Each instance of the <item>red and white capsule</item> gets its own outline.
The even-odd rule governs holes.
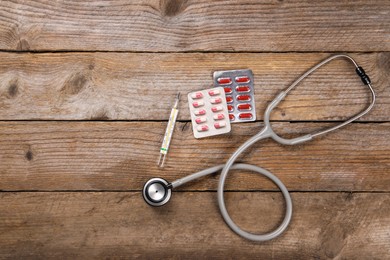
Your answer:
[[[204,109],[200,109],[198,110],[194,110],[194,114],[197,116],[201,115],[205,115],[206,114],[206,110]]]
[[[207,125],[200,125],[198,126],[197,127],[197,131],[200,132],[208,131],[209,129]]]
[[[211,108],[212,112],[218,112],[223,110],[223,106],[219,105],[217,106],[215,106]]]
[[[220,94],[220,90],[216,89],[213,89],[208,92],[210,96],[215,96]]]
[[[225,121],[222,121],[214,123],[214,127],[217,129],[222,128],[226,126],[226,122]]]
[[[217,104],[222,103],[222,98],[221,97],[217,97],[215,98],[211,98],[210,101],[211,104]]]
[[[204,104],[204,102],[200,100],[201,101],[196,101],[192,103],[193,107],[197,108],[203,106]]]
[[[218,114],[217,114],[213,116],[214,120],[221,120],[225,118],[224,114],[220,113]]]
[[[203,94],[200,92],[194,92],[196,93],[192,93],[191,96],[192,99],[199,99],[203,97]]]
[[[197,117],[195,120],[196,123],[199,124],[203,123],[207,121],[206,117]]]

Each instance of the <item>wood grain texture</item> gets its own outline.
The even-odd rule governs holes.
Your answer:
[[[156,258],[191,259],[195,258],[246,259],[386,259],[390,254],[390,194],[344,193],[293,193],[294,214],[292,222],[286,232],[280,238],[264,243],[251,243],[234,234],[223,222],[216,204],[216,192],[191,193],[174,192],[172,199],[165,207],[155,208],[147,206],[139,192],[71,193],[36,193],[0,193],[0,245],[0,258],[58,258],[63,259],[108,258]],[[225,195],[228,209],[235,221],[244,228],[253,232],[262,233],[274,228],[282,218],[283,204],[280,194],[271,192],[262,193],[256,192],[230,192]]]
[[[117,0],[96,1],[2,0],[0,8],[0,259],[120,259],[124,258],[215,259],[388,259],[390,252],[390,2],[385,0],[371,1],[344,1],[166,0],[129,1]],[[142,200],[141,187],[149,178],[159,176],[171,181],[227,160],[235,149],[263,126],[261,122],[234,125],[230,134],[199,140],[193,138],[185,93],[211,86],[213,70],[251,68],[255,74],[257,117],[260,122],[267,104],[306,70],[332,53],[345,51],[358,61],[371,77],[378,99],[373,111],[355,123],[329,135],[298,146],[282,146],[270,140],[255,145],[239,160],[266,168],[278,176],[292,193],[293,217],[291,225],[281,237],[265,243],[252,243],[237,236],[225,224],[220,216],[215,192],[219,177],[218,173],[175,190],[170,202],[162,208],[151,208]],[[328,65],[307,79],[273,112],[272,119],[277,133],[285,137],[294,137],[328,127],[358,112],[368,104],[369,96],[349,63],[340,60]],[[248,172],[234,172],[228,177],[225,196],[228,210],[234,220],[245,230],[262,233],[269,231],[282,221],[284,207],[282,196],[269,180]],[[179,90],[182,94],[179,117],[165,169],[157,169],[158,152],[174,97]]]
[[[176,93],[180,91],[183,95],[180,105],[179,120],[190,120],[186,93],[209,87],[212,83],[212,71],[219,70],[246,68],[252,69],[255,75],[257,118],[261,120],[266,106],[281,90],[286,88],[299,76],[330,54],[296,54],[292,53],[272,54],[230,53],[143,54],[135,53],[70,53],[24,54],[0,53],[0,120],[167,120]],[[369,103],[369,93],[356,75],[353,65],[343,60],[336,60],[312,75],[287,96],[272,115],[272,120],[343,120],[364,108]],[[390,53],[377,53],[373,54],[351,54],[365,69],[372,79],[377,96],[377,102],[373,111],[361,119],[367,121],[389,121],[390,101]]]
[[[152,177],[160,176],[172,181],[194,172],[226,162],[232,153],[246,140],[259,131],[263,124],[259,123],[235,124],[232,128],[232,133],[216,137],[197,140],[193,136],[190,123],[177,123],[165,169],[161,170],[156,166],[166,122],[1,122],[0,127],[0,190],[140,190],[145,182]],[[316,140],[297,146],[283,146],[270,140],[266,140],[256,145],[243,156],[240,161],[264,167],[278,176],[290,190],[313,191],[390,191],[390,123],[380,123],[360,124],[356,123]],[[277,190],[271,182],[252,173],[237,173],[229,176],[226,188],[230,190]],[[285,137],[292,137],[320,130],[334,124],[312,123],[289,123],[273,123],[276,132]],[[219,175],[213,175],[183,187],[182,190],[216,190]]]
[[[211,1],[167,0],[129,1],[121,0],[99,1],[88,0],[84,1],[55,1],[44,0],[32,1],[15,0],[0,2],[0,50],[69,50],[152,51],[277,51],[364,51],[390,51],[390,2],[385,0],[375,1],[277,1]]]

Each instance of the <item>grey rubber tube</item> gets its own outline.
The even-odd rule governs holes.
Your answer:
[[[222,169],[221,175],[219,180],[218,189],[218,203],[222,217],[223,217],[227,225],[236,233],[242,237],[254,241],[266,241],[277,237],[285,231],[291,221],[292,213],[292,201],[287,189],[281,181],[274,175],[268,171],[260,167],[248,164],[233,164],[239,155],[249,147],[258,141],[264,138],[271,137],[273,132],[266,126],[262,131],[251,138],[236,150],[232,155],[226,164],[218,165],[198,172],[172,182],[172,188],[178,187],[186,183],[196,179],[218,171]],[[235,169],[248,170],[256,172],[272,180],[278,187],[281,191],[285,200],[286,205],[285,216],[278,228],[271,232],[264,234],[255,234],[243,230],[234,223],[226,209],[223,193],[224,193],[224,186],[228,172]]]
[[[223,168],[221,174],[219,181],[217,193],[218,200],[218,204],[220,209],[221,214],[227,224],[234,232],[243,237],[250,240],[255,241],[265,241],[273,239],[277,237],[283,233],[286,229],[291,221],[292,213],[292,203],[291,198],[287,189],[281,181],[274,175],[268,171],[264,169],[257,166],[246,164],[242,164],[232,165],[242,152],[258,141],[264,138],[270,137],[272,135],[269,131],[267,125],[260,133],[256,135],[251,138],[246,142],[234,153],[232,155]],[[281,224],[274,231],[264,234],[256,234],[248,232],[243,230],[237,225],[233,221],[228,213],[226,208],[223,194],[225,182],[230,169],[241,169],[254,171],[263,175],[270,179],[278,186],[282,193],[284,197],[286,203],[286,207],[285,216]]]
[[[250,240],[255,241],[265,241],[273,239],[277,237],[283,233],[286,229],[291,221],[292,213],[292,202],[291,198],[287,189],[281,181],[274,175],[268,171],[260,167],[248,164],[233,164],[228,170],[233,170],[237,169],[254,171],[272,180],[278,187],[281,191],[285,200],[286,208],[285,212],[285,216],[280,226],[272,232],[264,234],[254,234],[243,230],[234,223],[227,212],[223,195],[224,191],[224,182],[226,179],[226,173],[222,184],[221,177],[218,188],[218,203],[222,216],[227,224],[234,232],[243,237]],[[214,173],[222,169],[226,165],[224,164],[209,168],[197,173],[191,175],[179,180],[172,182],[172,187],[175,188],[183,184],[203,176]]]

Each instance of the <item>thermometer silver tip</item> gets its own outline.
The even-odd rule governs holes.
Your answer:
[[[177,108],[180,98],[180,94],[181,96],[180,92],[178,92],[175,100],[174,108]]]

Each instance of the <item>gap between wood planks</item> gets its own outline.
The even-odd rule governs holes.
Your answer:
[[[70,50],[72,49],[66,50],[14,50],[0,49],[0,53],[40,54],[49,54],[51,53],[55,54],[68,53],[104,53],[141,54],[181,54],[179,53],[186,54],[228,54],[232,53],[245,54],[299,54],[307,54],[311,53],[316,54],[343,54],[348,53],[367,54],[386,53],[390,53],[390,51],[334,51],[240,51],[218,50],[200,50],[178,51],[147,51],[111,50],[84,50],[80,49]]]
[[[111,123],[120,122],[146,122],[144,123],[153,122],[168,122],[168,119],[164,120],[160,120],[146,119],[143,120],[139,119],[138,120],[134,119],[128,119],[130,120],[122,119],[109,119],[105,120],[97,119],[84,120],[84,119],[77,120],[73,120],[47,119],[42,120],[38,119],[20,119],[12,120],[2,119],[0,122],[48,122],[46,123],[55,122],[78,122],[82,123],[93,122],[113,122]],[[341,123],[346,120],[328,120],[330,121],[324,120],[270,120],[270,122],[277,123],[290,123],[294,124],[295,123]],[[390,121],[374,121],[365,120],[361,121],[354,121],[350,124],[377,124],[386,123],[390,122]],[[192,120],[176,120],[176,122],[181,123],[190,123]],[[255,120],[250,123],[260,123],[265,122],[262,120]]]
[[[84,193],[138,193],[142,192],[142,188],[138,189],[124,190],[0,190],[0,193],[32,193],[36,192],[43,193],[69,193],[73,192]],[[390,194],[390,191],[372,191],[352,190],[348,190],[343,191],[343,190],[338,191],[326,190],[317,190],[313,191],[307,190],[289,190],[289,193],[329,193],[352,194],[360,194],[358,193],[364,194],[369,193],[369,194],[373,193],[378,194]],[[277,190],[261,189],[256,190],[252,189],[250,190],[227,190],[223,193],[241,193],[245,192],[252,193],[260,192],[271,193],[281,193]],[[198,193],[211,192],[217,193],[217,190],[213,189],[203,190],[199,190],[182,189],[178,190],[174,190],[175,193],[187,193],[185,192]]]

